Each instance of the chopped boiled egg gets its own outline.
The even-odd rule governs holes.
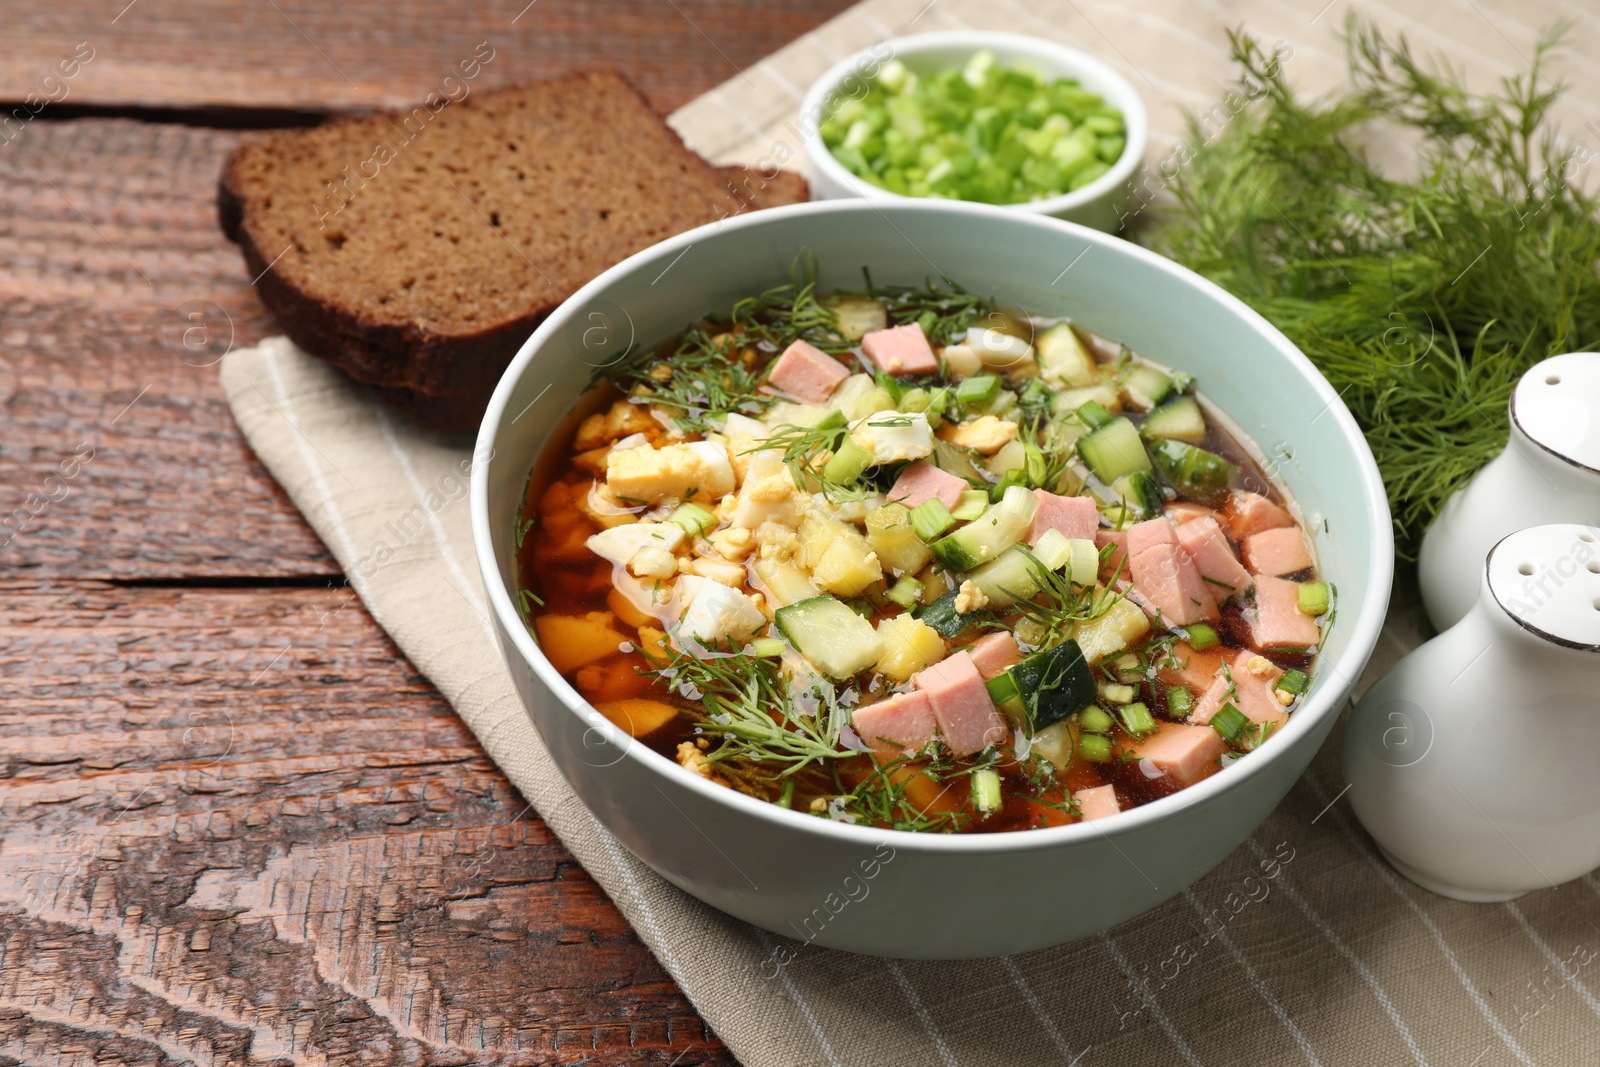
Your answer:
[[[967,330],[966,345],[974,352],[985,367],[1000,370],[1014,369],[1034,358],[1033,346],[1020,338],[995,329],[974,327]]]
[[[714,442],[699,441],[656,448],[634,448],[611,452],[607,457],[607,484],[613,496],[624,502],[659,503],[666,498],[687,499],[716,499],[734,488],[734,474],[726,448]]]
[[[869,415],[856,424],[851,433],[851,440],[859,447],[871,453],[875,464],[898,462],[924,458],[932,453],[932,431],[924,413],[905,413],[897,411],[883,411]]]
[[[795,485],[780,453],[774,450],[763,450],[750,454],[743,483],[726,518],[731,526],[752,530],[769,521],[792,526],[795,519],[794,499],[796,495]]]
[[[947,424],[940,436],[949,443],[958,447],[971,449],[983,455],[992,455],[1018,436],[1018,423],[1000,419],[992,415],[983,415],[977,419],[957,424]]]
[[[659,550],[671,554],[684,539],[684,530],[674,523],[652,522],[635,522],[606,529],[592,535],[585,542],[592,551],[614,564],[628,567],[639,553],[646,550]]]
[[[688,599],[688,605],[680,620],[680,628],[701,643],[710,644],[726,641],[741,642],[747,640],[767,625],[767,618],[753,598],[740,591],[707,578],[687,574],[677,582],[679,595]]]

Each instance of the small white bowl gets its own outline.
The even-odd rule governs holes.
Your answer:
[[[819,130],[840,96],[856,96],[883,65],[896,58],[918,75],[961,68],[974,53],[986,49],[994,53],[998,66],[1025,65],[1047,79],[1069,77],[1123,112],[1126,131],[1125,149],[1108,172],[1084,188],[1056,197],[1005,206],[1012,209],[1053,216],[1114,233],[1131,198],[1127,191],[1129,181],[1145,157],[1148,135],[1148,116],[1142,100],[1126,80],[1092,56],[1044,39],[1008,33],[963,31],[933,33],[889,39],[839,61],[814,83],[801,104],[800,125],[810,178],[817,199],[856,197],[879,201],[933,198],[905,197],[859,178],[838,161],[824,143]]]

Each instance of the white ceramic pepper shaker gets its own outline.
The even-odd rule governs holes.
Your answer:
[[[1523,375],[1510,398],[1510,436],[1505,450],[1447,502],[1423,539],[1419,556],[1419,579],[1424,607],[1435,628],[1442,632],[1466,615],[1478,598],[1478,574],[1488,549],[1511,532],[1540,524],[1560,522],[1600,523],[1600,353],[1583,352],[1555,356],[1536,365]]]
[[[1558,523],[1519,531],[1498,542],[1479,571],[1479,598],[1461,622],[1406,656],[1364,695],[1351,716],[1343,751],[1349,800],[1358,817],[1396,868],[1423,888],[1465,901],[1504,900],[1580,876],[1600,866],[1600,624],[1600,529]]]

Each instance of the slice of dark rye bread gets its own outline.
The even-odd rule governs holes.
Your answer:
[[[540,320],[584,283],[628,255],[684,230],[745,210],[804,201],[806,182],[794,173],[714,167],[692,152],[620,75],[589,72],[523,86],[472,93],[458,103],[343,119],[313,128],[278,132],[245,143],[228,158],[220,179],[219,213],[223,231],[239,244],[262,300],[294,343],[369,384],[424,428],[446,430],[475,426],[503,369]]]

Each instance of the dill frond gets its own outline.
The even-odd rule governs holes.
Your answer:
[[[1560,34],[1541,40],[1529,70],[1486,95],[1470,94],[1452,71],[1428,69],[1405,44],[1352,17],[1344,27],[1351,86],[1327,99],[1303,100],[1277,76],[1276,61],[1243,33],[1232,34],[1233,58],[1245,76],[1266,90],[1215,136],[1191,119],[1192,159],[1171,185],[1177,206],[1160,212],[1146,242],[1232,291],[1284,331],[1328,378],[1367,436],[1386,484],[1401,558],[1414,559],[1422,535],[1444,502],[1505,445],[1509,396],[1522,372],[1555,353],[1592,349],[1600,339],[1600,225],[1595,198],[1572,181],[1594,156],[1585,146],[1562,146],[1546,123],[1561,90],[1543,69]],[[1374,135],[1416,144],[1417,177],[1401,179],[1384,174],[1369,158],[1362,144]]]

